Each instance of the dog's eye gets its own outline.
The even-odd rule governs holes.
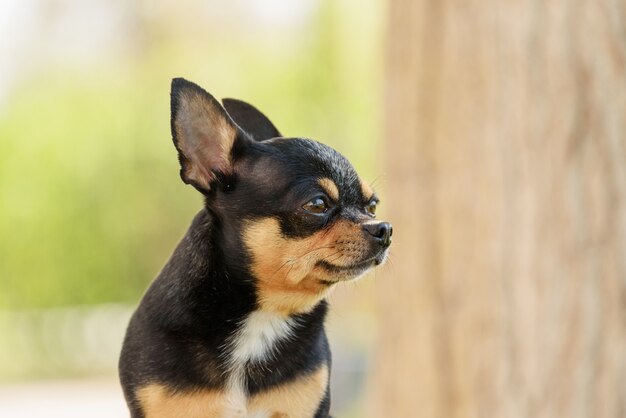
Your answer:
[[[328,207],[325,201],[321,197],[317,197],[308,202],[302,206],[303,209],[309,212],[317,214],[325,213],[327,211]]]
[[[376,213],[377,206],[377,202],[375,201],[373,201],[369,203],[365,206],[366,213],[367,212],[370,216],[375,217]]]

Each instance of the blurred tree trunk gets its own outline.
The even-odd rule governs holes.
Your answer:
[[[380,289],[380,342],[370,386],[369,416],[378,418],[451,417],[573,418],[626,417],[626,4],[623,0],[515,1],[391,0],[388,23],[385,146],[387,150],[387,207],[394,226],[391,273]]]

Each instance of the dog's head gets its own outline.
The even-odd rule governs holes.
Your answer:
[[[229,99],[223,101],[224,107],[199,86],[180,78],[173,80],[171,94],[172,116],[171,124],[174,143],[178,151],[183,181],[192,185],[206,196],[206,207],[214,216],[222,254],[230,265],[243,269],[254,277],[260,307],[287,313],[306,311],[316,304],[335,283],[356,278],[385,261],[391,240],[392,228],[390,224],[375,219],[378,198],[369,185],[361,180],[347,159],[330,147],[309,139],[283,137],[271,122],[258,110],[245,102]]]

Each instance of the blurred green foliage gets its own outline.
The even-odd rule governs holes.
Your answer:
[[[346,155],[366,179],[372,180],[380,121],[380,6],[377,1],[353,13],[362,3],[321,1],[308,25],[280,37],[231,28],[186,33],[170,22],[144,21],[140,29],[144,39],[130,53],[102,57],[100,65],[83,68],[53,64],[41,69],[20,82],[0,116],[0,309],[23,309],[123,301],[134,303],[164,263],[202,203],[198,192],[180,182],[176,157],[169,133],[169,82],[173,76],[183,76],[196,82],[218,97],[236,97],[251,102],[268,114],[285,135],[311,137],[332,145]]]

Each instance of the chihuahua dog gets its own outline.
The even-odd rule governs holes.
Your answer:
[[[309,139],[283,137],[267,117],[248,103],[226,98],[222,105],[198,85],[177,77],[171,85],[171,131],[181,166],[180,177],[205,196],[204,208],[198,213],[168,262],[148,289],[128,326],[119,364],[120,379],[132,418],[179,417],[183,418],[286,417],[329,417],[330,404],[329,376],[332,359],[324,327],[327,305],[325,298],[338,283],[356,278],[385,261],[392,234],[391,224],[374,219],[378,199],[369,185],[361,181],[348,160],[330,147]]]

